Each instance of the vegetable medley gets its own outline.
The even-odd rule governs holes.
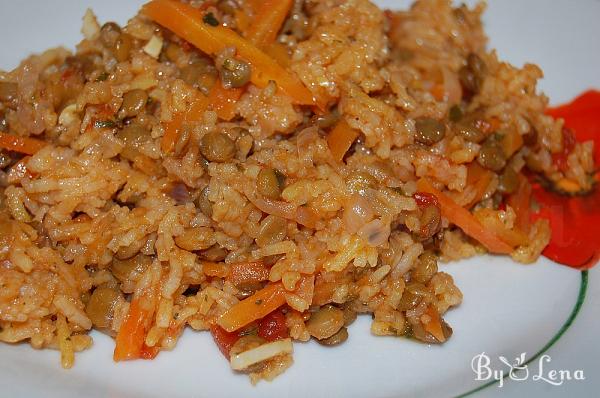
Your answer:
[[[498,60],[487,48],[480,18],[484,5],[453,7],[447,0],[419,0],[407,11],[383,11],[367,0],[151,0],[123,27],[111,21],[100,25],[91,11],[84,16],[83,38],[74,55],[61,48],[28,58],[14,71],[0,73],[0,342],[29,341],[33,347],[59,349],[63,367],[72,367],[75,353],[91,346],[90,329],[98,330],[115,338],[114,361],[149,359],[173,348],[185,328],[208,331],[233,370],[249,374],[253,382],[276,377],[292,364],[293,341],[315,341],[330,348],[351,339],[349,325],[361,314],[371,314],[373,335],[404,337],[429,344],[444,344],[453,334],[443,315],[464,297],[440,263],[480,254],[509,255],[517,262],[532,263],[543,253],[555,261],[582,269],[592,267],[599,258],[598,242],[588,234],[598,229],[598,151],[598,92],[590,92],[567,107],[547,110],[547,98],[535,90],[542,71],[530,63],[519,69]],[[569,225],[556,209],[563,209],[576,228]]]

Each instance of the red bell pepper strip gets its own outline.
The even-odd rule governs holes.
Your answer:
[[[595,265],[600,258],[600,191],[598,173],[595,175],[596,182],[592,192],[583,196],[566,196],[545,190],[540,183],[533,183],[533,197],[540,206],[540,211],[531,215],[533,219],[545,218],[550,221],[552,232],[552,239],[542,254],[554,261],[579,269],[588,269]],[[563,118],[565,122],[565,127],[570,130],[578,141],[594,141],[596,166],[600,166],[600,91],[588,91],[577,98],[571,103],[548,110],[548,114],[556,118]],[[565,147],[570,146],[567,141]]]

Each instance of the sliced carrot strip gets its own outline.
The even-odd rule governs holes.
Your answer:
[[[437,189],[426,179],[420,179],[417,183],[417,189],[420,191],[430,193],[436,196],[441,206],[442,215],[448,219],[452,223],[459,227],[469,236],[480,242],[484,246],[492,253],[504,254],[508,254],[513,251],[511,247],[492,232],[485,229],[481,224],[469,211],[455,203],[451,198]]]
[[[0,148],[25,154],[32,155],[48,144],[43,141],[37,139],[12,135],[13,134],[0,133]]]
[[[316,102],[311,92],[294,76],[281,67],[278,63],[250,42],[239,35],[231,29],[221,26],[212,26],[203,22],[203,13],[187,4],[171,0],[153,0],[143,7],[142,12],[159,24],[169,29],[207,54],[215,55],[228,47],[234,47],[240,57],[252,65],[251,82],[261,88],[266,87],[270,81],[275,81],[279,88],[297,103],[304,105],[314,105]]]
[[[168,122],[163,123],[164,133],[161,142],[161,148],[163,153],[167,153],[172,152],[175,147],[185,116],[182,112],[174,115],[172,120]]]
[[[482,199],[486,192],[493,178],[494,174],[490,171],[480,166],[478,162],[474,161],[475,162],[470,163],[467,169],[467,185],[474,186],[476,193],[474,197],[465,207],[470,208],[472,207]]]
[[[164,130],[164,134],[161,141],[161,148],[164,153],[172,152],[176,144],[179,137],[180,131],[185,122],[194,122],[201,121],[204,113],[206,111],[209,101],[204,95],[200,94],[197,97],[195,101],[185,113],[175,113],[172,120],[163,124]]]
[[[349,124],[343,119],[341,119],[329,134],[327,138],[327,142],[334,159],[341,162],[344,156],[358,136],[359,135],[358,131],[349,126]]]
[[[220,81],[217,81],[211,90],[208,101],[210,105],[220,118],[224,120],[229,121],[233,119],[235,115],[235,107],[237,102],[244,92],[244,88],[232,88],[228,89],[224,87]]]
[[[423,323],[425,331],[429,332],[434,337],[440,342],[442,343],[446,341],[446,338],[443,332],[443,330],[440,316],[436,309],[431,306],[429,306],[425,312],[429,317],[429,322]]]
[[[523,146],[523,139],[521,134],[515,129],[511,129],[502,137],[501,141],[501,145],[505,154],[508,159]]]
[[[203,273],[208,276],[214,277],[218,277],[223,278],[229,276],[229,270],[227,266],[223,263],[217,263],[213,262],[203,261],[202,266]]]
[[[217,320],[217,324],[228,332],[232,332],[254,321],[262,318],[281,306],[286,303],[285,294],[285,290],[280,282],[268,285],[251,296],[235,305],[227,311]]]
[[[256,13],[246,35],[247,39],[259,47],[264,48],[274,42],[293,4],[293,0],[264,0]]]
[[[254,262],[244,262],[231,264],[229,279],[233,285],[238,286],[242,284],[260,282],[268,279],[270,271],[261,260]]]
[[[516,216],[516,225],[518,229],[528,235],[531,224],[530,217],[531,211],[530,207],[531,203],[532,187],[527,178],[520,174],[519,175],[519,184],[516,192],[509,196],[507,203],[514,209]]]
[[[528,244],[528,237],[518,228],[509,229],[505,224],[498,211],[486,208],[476,209],[473,215],[477,218],[484,228],[512,247],[515,247]]]
[[[144,343],[146,334],[153,315],[153,311],[145,308],[142,304],[143,298],[134,298],[131,302],[127,316],[118,333],[116,339],[116,344],[113,356],[114,361],[131,360],[141,358],[144,353]]]
[[[287,47],[280,43],[275,42],[271,44],[264,48],[265,52],[279,63],[282,67],[287,68],[290,66],[291,62],[290,56],[289,56]]]

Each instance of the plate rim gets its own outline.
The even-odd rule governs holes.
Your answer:
[[[589,282],[588,270],[579,271],[581,276],[579,290],[574,306],[567,318],[559,329],[547,343],[532,356],[523,363],[522,367],[525,368],[534,361],[543,355],[560,340],[563,335],[568,331],[575,321],[586,299]],[[499,383],[500,379],[494,379],[456,396],[454,398],[463,398],[470,397],[477,393],[482,391]],[[504,380],[509,377],[511,372],[504,374],[501,380]],[[518,369],[514,372],[520,372],[522,369]]]

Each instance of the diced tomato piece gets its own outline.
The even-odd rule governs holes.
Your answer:
[[[416,192],[413,196],[419,208],[424,208],[430,205],[433,205],[439,208],[440,206],[438,199],[435,195],[430,193],[424,192]]]
[[[228,332],[216,324],[211,326],[210,331],[213,337],[213,338],[219,349],[228,360],[230,356],[230,351],[232,347],[237,341],[240,337],[238,332]]]
[[[266,340],[271,341],[282,339],[289,337],[289,331],[286,322],[285,316],[281,310],[277,310],[265,316],[259,323],[258,335]]]

